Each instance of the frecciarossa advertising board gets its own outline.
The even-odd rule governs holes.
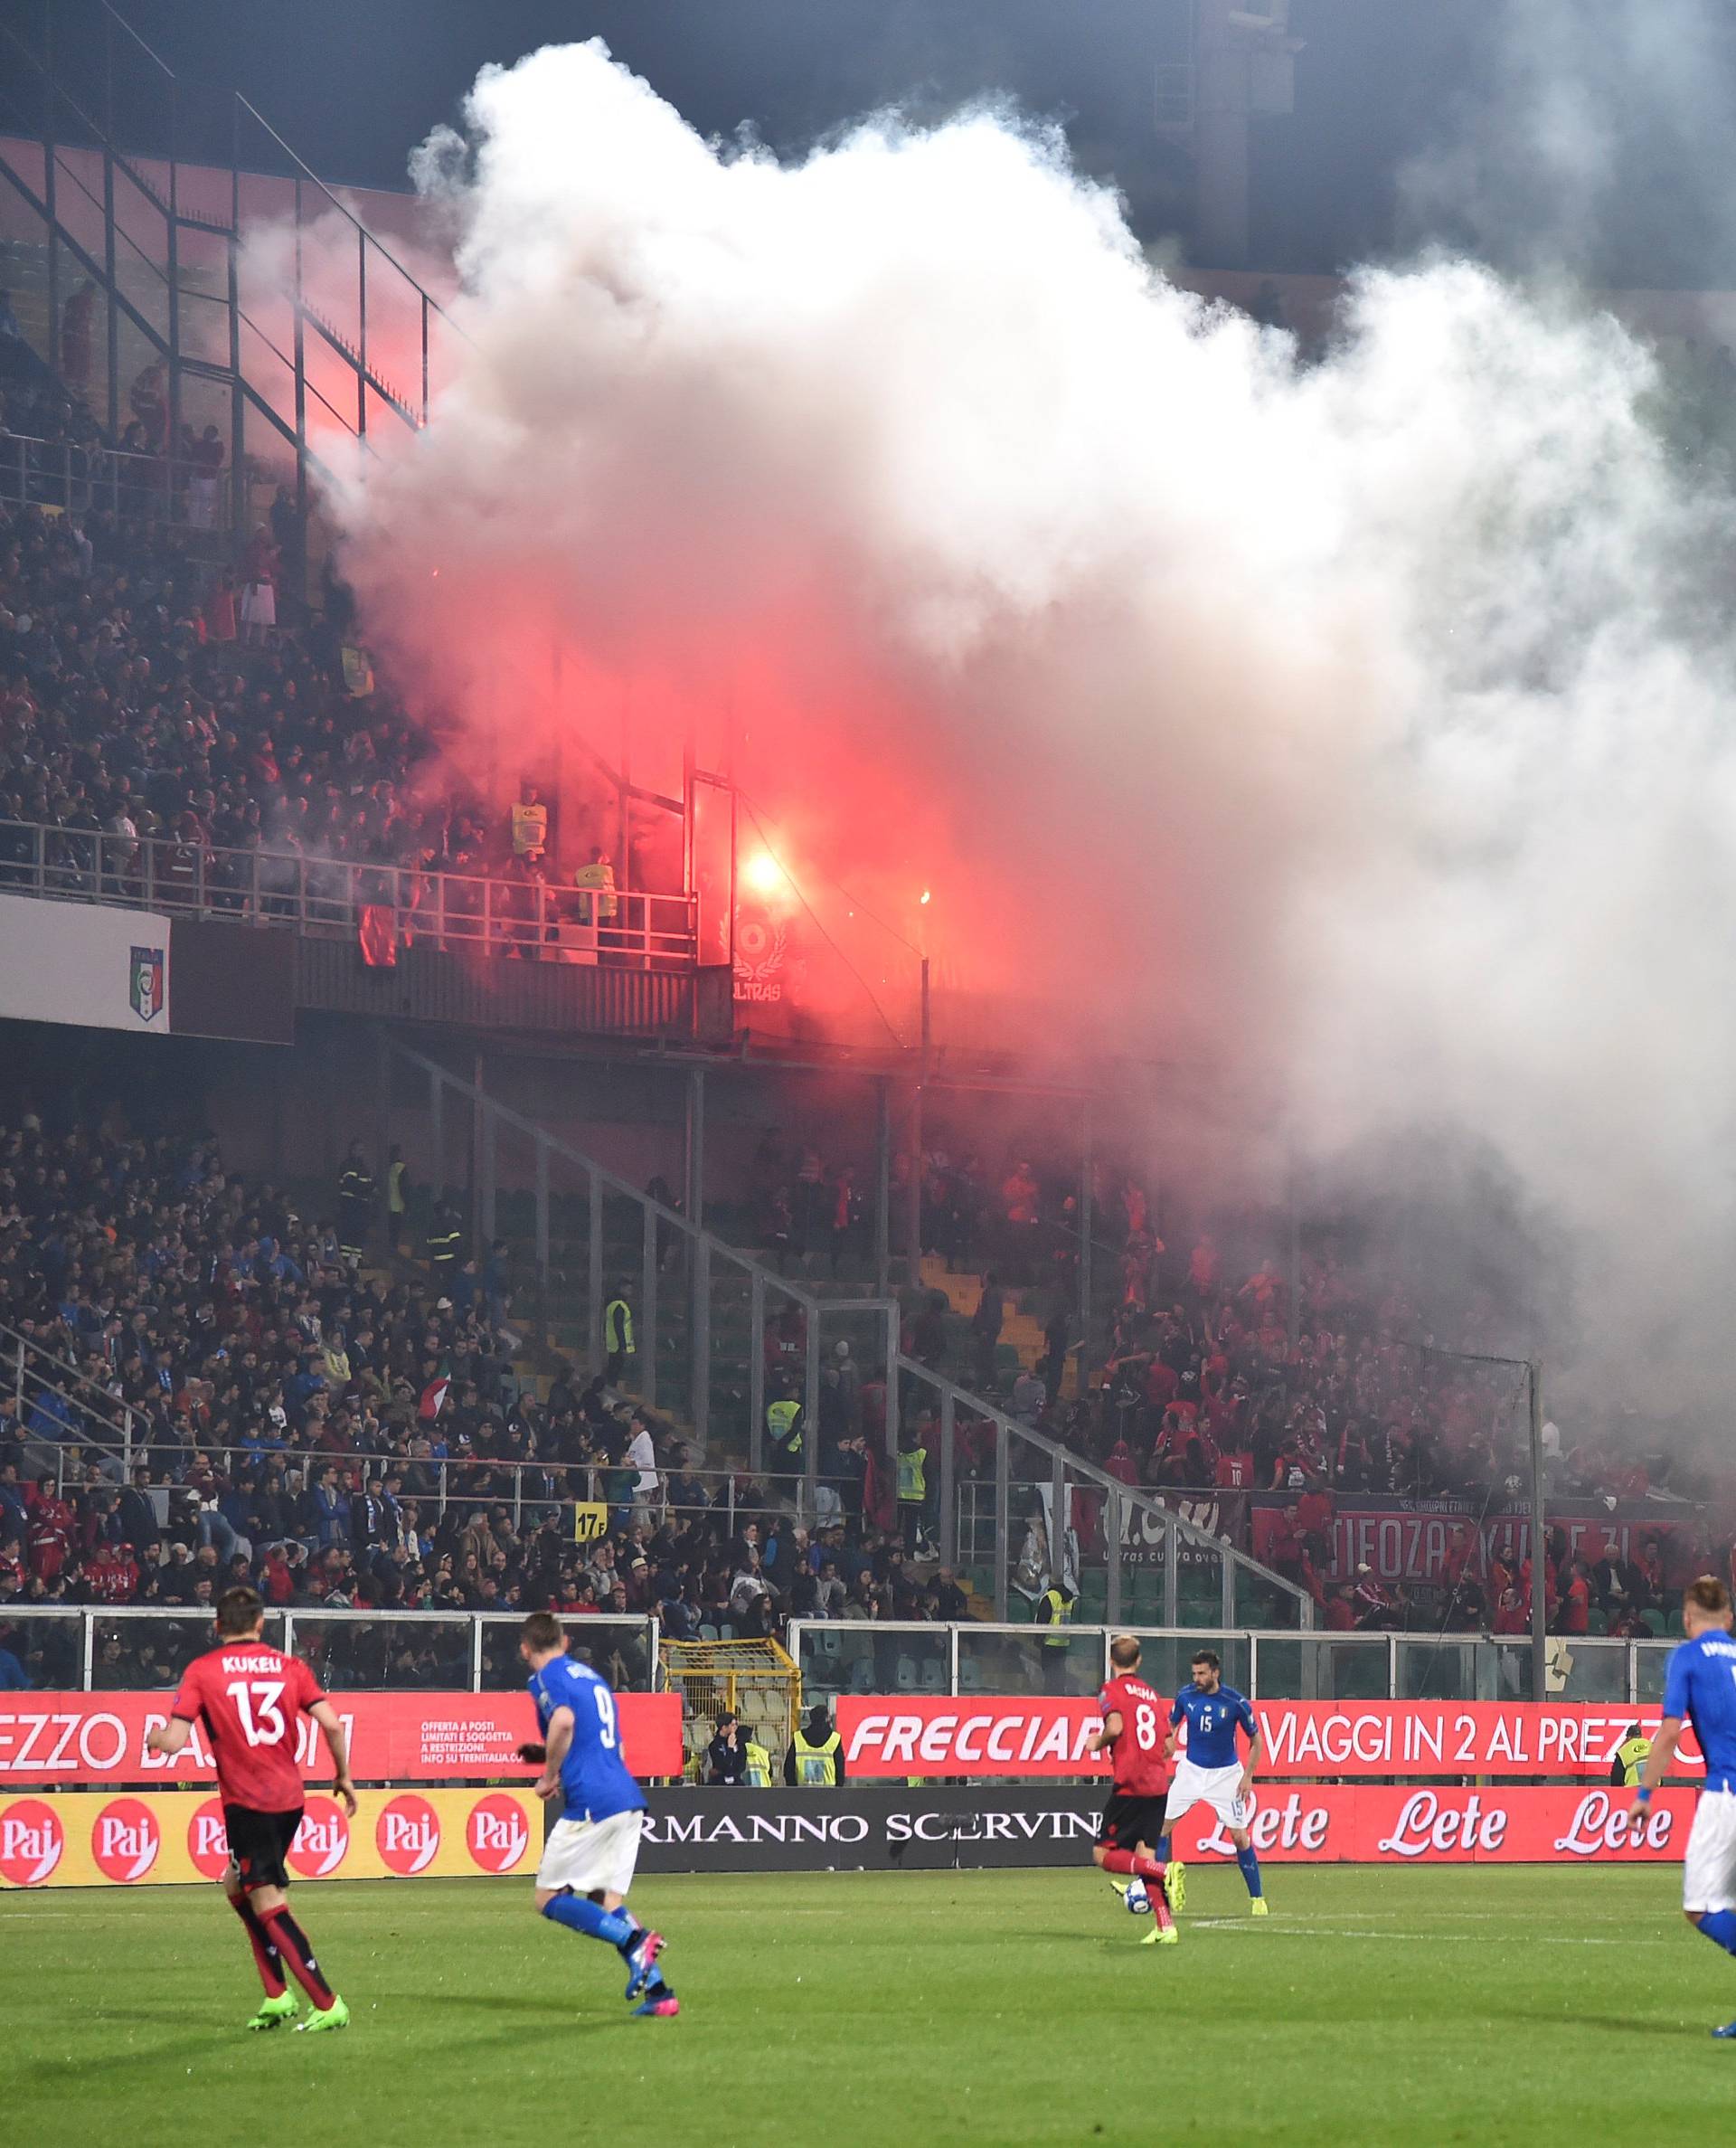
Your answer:
[[[1637,1720],[1647,1736],[1656,1733],[1659,1708],[1472,1702],[1309,1702],[1278,1699],[1255,1702],[1262,1745],[1258,1772],[1263,1776],[1309,1779],[1371,1777],[1608,1777],[1616,1749]],[[1107,1764],[1089,1752],[1086,1739],[1101,1717],[1095,1699],[944,1698],[842,1696],[836,1713],[850,1778],[1027,1778],[1107,1774]],[[1703,1770],[1697,1746],[1687,1732],[1680,1747],[1677,1773],[1691,1777]]]

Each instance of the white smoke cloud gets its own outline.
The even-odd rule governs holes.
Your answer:
[[[609,730],[629,700],[647,752],[735,706],[739,772],[839,878],[886,889],[939,871],[953,963],[988,989],[1033,982],[1053,1004],[1109,1013],[1132,1048],[1221,1068],[1321,1155],[1369,1150],[1426,1126],[1441,1159],[1460,1135],[1495,1156],[1575,1252],[1584,1365],[1655,1402],[1714,1391],[1728,1367],[1717,1304],[1732,1213],[1723,1143],[1736,1015],[1728,907],[1735,807],[1722,582],[1732,533],[1729,501],[1688,488],[1648,424],[1654,362],[1615,322],[1451,258],[1357,279],[1334,350],[1306,366],[1287,339],[1178,291],[1146,264],[1109,194],[1071,174],[1059,141],[986,109],[921,132],[881,117],[793,164],[702,140],[646,88],[593,45],[545,51],[478,79],[462,140],[438,138],[420,167],[457,218],[466,350],[430,427],[348,503],[354,569],[373,620],[448,714],[455,754],[507,777],[570,725]],[[570,691],[551,695],[551,639],[567,646]]]

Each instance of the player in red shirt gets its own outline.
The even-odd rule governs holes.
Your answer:
[[[257,1591],[241,1586],[225,1592],[217,1604],[218,1645],[192,1663],[182,1680],[168,1722],[149,1735],[149,1750],[169,1757],[184,1748],[195,1720],[203,1725],[214,1760],[231,1854],[222,1881],[229,1899],[246,1927],[266,1998],[247,2027],[260,2031],[288,2023],[310,2030],[338,2030],[349,2024],[349,2010],[324,1977],[307,1938],[288,1910],[286,1859],[302,1821],[305,1788],[296,1757],[298,1716],[305,1711],[317,1724],[334,1763],[334,1792],[353,1819],[357,1809],[342,1723],[306,1663],[269,1646],[263,1642],[264,1606]],[[311,2011],[297,2023],[297,2001],[287,1986],[286,1964],[307,1995]]]
[[[1109,1644],[1114,1674],[1100,1693],[1103,1724],[1094,1728],[1088,1742],[1092,1752],[1109,1748],[1114,1788],[1103,1813],[1092,1859],[1100,1869],[1127,1876],[1129,1907],[1137,1902],[1131,1883],[1144,1881],[1155,1926],[1141,1944],[1175,1944],[1179,1936],[1171,1911],[1182,1902],[1185,1878],[1178,1861],[1165,1865],[1152,1855],[1150,1846],[1164,1837],[1166,1799],[1175,1771],[1167,1753],[1169,1702],[1138,1675],[1142,1650],[1137,1638],[1119,1634]]]

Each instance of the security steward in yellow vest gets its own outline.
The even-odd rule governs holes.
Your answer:
[[[769,1402],[766,1411],[766,1428],[775,1448],[779,1469],[788,1473],[799,1472],[803,1467],[805,1424],[805,1405],[796,1396],[785,1396]]]
[[[1044,1692],[1056,1696],[1065,1692],[1069,1642],[1063,1629],[1072,1623],[1077,1596],[1053,1579],[1038,1600],[1033,1611],[1033,1623],[1048,1628],[1042,1644]]]
[[[798,1725],[786,1757],[783,1778],[788,1785],[834,1787],[845,1778],[841,1737],[832,1727],[826,1708],[822,1703],[812,1708],[805,1725]]]
[[[1631,1725],[1613,1757],[1609,1778],[1611,1785],[1631,1788],[1640,1782],[1643,1769],[1654,1742],[1644,1735],[1638,1721]]]
[[[574,885],[579,893],[579,923],[585,926],[612,923],[617,915],[618,906],[614,866],[604,858],[600,848],[593,847],[589,863],[574,871]]]
[[[607,1360],[605,1374],[607,1383],[611,1386],[618,1385],[624,1373],[627,1359],[636,1354],[632,1312],[622,1285],[605,1306],[603,1319],[603,1337]]]
[[[746,1784],[750,1787],[769,1787],[771,1783],[771,1758],[768,1748],[750,1737],[746,1747],[747,1762],[745,1778]]]
[[[917,1434],[911,1434],[910,1445],[900,1447],[897,1457],[897,1500],[902,1536],[906,1553],[914,1555],[918,1548],[920,1524],[925,1510],[927,1495],[926,1465],[927,1449]]]

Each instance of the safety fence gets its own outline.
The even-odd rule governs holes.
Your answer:
[[[322,1607],[267,1612],[266,1638],[271,1645],[306,1658],[332,1691],[507,1691],[523,1689],[526,1675],[517,1650],[523,1613],[357,1610]],[[0,1650],[12,1656],[30,1689],[117,1693],[174,1688],[192,1660],[213,1645],[213,1613],[208,1604],[170,1608],[97,1604],[65,1608],[0,1604]],[[659,1622],[653,1616],[571,1617],[565,1623],[572,1651],[619,1691],[652,1691],[659,1687]]]
[[[232,492],[208,462],[167,451],[153,454],[83,443],[7,433],[0,436],[0,503],[78,516],[98,511],[130,521],[180,523],[191,530],[226,531],[232,524]]]
[[[1108,1644],[1116,1631],[1137,1632],[1146,1651],[1143,1673],[1162,1690],[1175,1691],[1189,1681],[1193,1651],[1208,1647],[1221,1657],[1224,1681],[1257,1699],[1531,1702],[1531,1643],[1467,1635],[1428,1636],[1146,1626],[1070,1625],[1052,1630],[1017,1624],[971,1623],[937,1624],[793,1620],[787,1644],[799,1669],[805,1696],[833,1701],[848,1695],[1080,1697],[1095,1693],[1109,1676]],[[1549,1699],[1625,1707],[1655,1704],[1661,1699],[1671,1643],[1576,1639],[1551,1643]]]
[[[278,927],[314,936],[355,935],[377,918],[382,951],[404,942],[428,943],[443,951],[476,951],[522,960],[585,966],[689,967],[696,959],[694,900],[688,895],[561,886],[540,874],[519,876],[471,875],[322,857],[287,842],[224,848],[187,832],[156,836],[0,819],[0,892]]]

